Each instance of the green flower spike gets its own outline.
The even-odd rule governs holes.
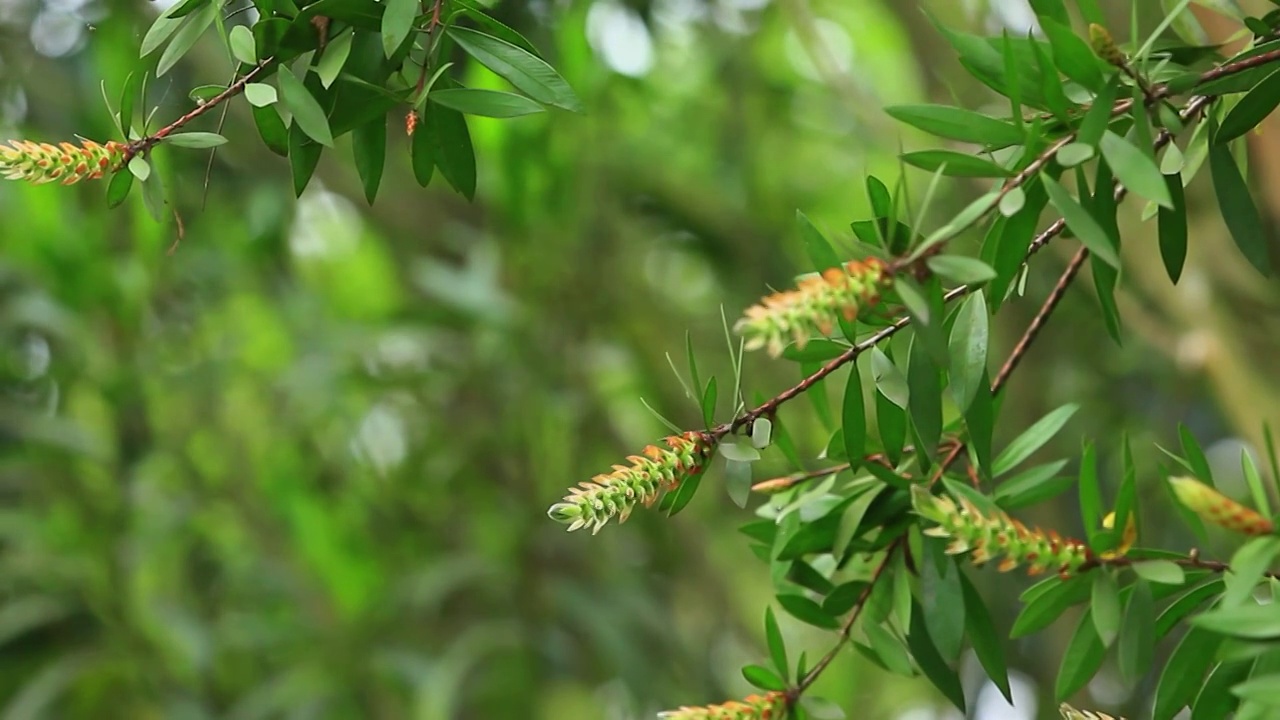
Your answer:
[[[1026,564],[1028,575],[1036,575],[1050,569],[1065,576],[1072,573],[1092,557],[1090,550],[1080,541],[1061,537],[1055,532],[1028,528],[999,510],[984,513],[966,498],[960,498],[958,503],[948,496],[934,496],[923,486],[917,485],[912,488],[913,505],[917,514],[938,524],[925,530],[923,534],[952,540],[946,552],[953,555],[972,551],[972,562],[981,565],[1000,555],[1004,558],[997,567],[1002,573]]]

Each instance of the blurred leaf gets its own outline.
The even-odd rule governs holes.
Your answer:
[[[1191,720],[1217,720],[1230,717],[1239,704],[1238,698],[1231,693],[1231,689],[1247,678],[1253,665],[1252,661],[1220,662],[1212,671],[1192,704]]]
[[[117,207],[123,203],[127,197],[133,185],[134,173],[127,171],[117,171],[112,174],[107,191],[107,207],[112,208]]]
[[[1182,567],[1172,561],[1158,559],[1145,561],[1135,562],[1131,567],[1138,576],[1150,582],[1163,584],[1180,585],[1185,582],[1185,573]]]
[[[1104,81],[1101,62],[1086,42],[1072,31],[1066,19],[1041,17],[1041,28],[1051,45],[1054,62],[1062,74],[1089,90],[1096,92],[1100,89]]]
[[[1181,595],[1161,612],[1156,619],[1156,640],[1162,639],[1188,615],[1207,601],[1212,598],[1216,599],[1225,589],[1225,582],[1220,579],[1214,579],[1204,585],[1192,589]]]
[[[1252,677],[1248,680],[1232,688],[1231,693],[1244,700],[1260,703],[1272,707],[1280,706],[1280,674],[1272,674],[1259,677]]]
[[[797,209],[796,216],[796,221],[800,231],[805,250],[815,270],[821,272],[827,269],[840,266],[840,260],[823,234],[818,230],[804,213]]]
[[[389,59],[393,57],[412,31],[422,3],[418,0],[386,0],[385,7],[381,20],[380,35],[385,56]]]
[[[962,573],[957,573],[960,579],[963,596],[966,634],[980,663],[991,681],[997,687],[1008,702],[1012,703],[1012,696],[1009,683],[1007,665],[1002,644],[1003,634],[996,630],[988,608],[969,579]]]
[[[1054,696],[1057,701],[1062,701],[1084,687],[1096,673],[1105,657],[1106,647],[1098,635],[1094,621],[1092,609],[1086,609],[1080,618],[1064,653],[1055,684]]]
[[[255,39],[250,29],[242,25],[237,25],[231,29],[228,35],[228,46],[234,58],[240,62],[249,65],[256,65],[258,61]]]
[[[1010,633],[1011,638],[1024,637],[1045,628],[1060,616],[1067,608],[1085,601],[1090,597],[1091,583],[1082,576],[1074,576],[1067,580],[1051,579],[1047,581],[1044,589],[1029,600],[1025,600],[1026,604],[1015,621]]]
[[[995,489],[993,497],[1003,510],[1012,510],[1028,506],[1056,496],[1075,485],[1075,478],[1058,476],[1067,463],[1067,460],[1059,460],[1029,469],[999,484]]]
[[[1232,572],[1224,578],[1227,588],[1218,607],[1223,610],[1244,605],[1252,599],[1256,587],[1280,552],[1280,538],[1274,537],[1253,538],[1240,547],[1233,555],[1229,564]]]
[[[978,385],[973,399],[964,415],[965,423],[969,438],[968,445],[973,451],[973,458],[981,476],[989,481],[992,475],[992,440],[995,421],[995,409],[994,398],[990,390],[989,376],[985,373]]]
[[[963,284],[976,285],[993,279],[996,273],[990,266],[978,259],[959,255],[936,255],[929,258],[926,263],[930,270],[936,274],[956,284]]]
[[[726,490],[730,498],[738,508],[745,508],[749,500],[753,478],[751,462],[728,459],[726,463]]]
[[[1225,636],[1252,639],[1272,639],[1280,637],[1280,612],[1276,612],[1276,607],[1267,605],[1246,605],[1237,607],[1213,609],[1193,618],[1189,621],[1198,628]]]
[[[1172,720],[1173,716],[1193,699],[1199,691],[1206,671],[1213,661],[1213,657],[1222,637],[1193,627],[1182,639],[1173,651],[1162,672],[1156,689],[1153,714],[1154,720]]]
[[[1206,457],[1197,440],[1187,427],[1179,422],[1178,429],[1180,443],[1185,457],[1197,479],[1209,486],[1214,487],[1212,472]]]
[[[244,93],[246,98],[250,104],[256,107],[262,107],[270,105],[278,101],[278,97],[277,92],[274,86],[262,83],[250,83],[245,86]]]
[[[927,620],[920,605],[912,602],[911,617],[911,627],[907,637],[912,656],[930,682],[943,693],[961,713],[965,712],[964,692],[956,671],[945,662],[927,631]]]
[[[349,31],[345,30],[330,39],[316,65],[316,73],[323,87],[327,89],[332,85],[342,71],[350,55],[353,46],[354,30]]]
[[[173,34],[172,40],[161,55],[156,68],[156,77],[163,76],[186,55],[212,24],[219,9],[217,4],[211,2],[196,12],[180,20],[181,26]],[[144,47],[146,47],[146,38],[144,38]],[[171,31],[163,30],[165,34]]]
[[[714,419],[717,402],[718,394],[716,379],[713,375],[708,381],[703,392],[700,404],[704,421],[707,427],[711,427],[714,423]]]
[[[1257,126],[1271,114],[1280,103],[1280,70],[1276,70],[1251,89],[1225,116],[1217,130],[1212,136],[1212,142],[1216,144],[1224,144],[1247,133]]]
[[[786,689],[786,684],[776,673],[769,669],[758,665],[749,665],[742,668],[743,677],[756,688],[768,691],[781,691]]]
[[[952,558],[942,553],[944,546],[940,540],[930,538],[926,543],[926,557],[922,559],[920,571],[920,599],[925,625],[938,652],[947,663],[954,663],[959,656],[964,637],[965,609],[959,569]],[[935,552],[928,552],[931,545]]]
[[[1258,210],[1252,199],[1250,191],[1226,144],[1209,144],[1208,157],[1213,184],[1223,219],[1233,239],[1244,257],[1264,276],[1269,275],[1270,267],[1267,236],[1262,226]]]
[[[352,132],[352,146],[354,163],[361,180],[367,202],[372,205],[377,195],[383,173],[385,163],[387,136],[387,128],[385,118],[379,119],[356,128]]]
[[[996,147],[1003,147],[1023,142],[1024,132],[1014,124],[962,108],[942,105],[899,105],[886,107],[884,111],[896,119],[932,135],[948,139]]]
[[[766,640],[774,668],[784,681],[789,681],[789,674],[790,670],[787,657],[784,640],[771,607],[767,607],[765,617]]]
[[[1097,93],[1089,109],[1085,114],[1076,136],[1076,143],[1088,146],[1098,146],[1111,122],[1111,112],[1117,97],[1120,80],[1118,73],[1113,75],[1110,81]]]
[[[300,197],[307,186],[318,164],[323,148],[320,144],[310,141],[297,122],[295,116],[295,121],[288,130],[288,154],[292,174],[295,196]],[[274,112],[273,106],[264,109]]]
[[[1090,608],[1095,630],[1104,647],[1109,647],[1119,633],[1122,613],[1118,586],[1108,570],[1102,569],[1092,573],[1093,579]]]
[[[1011,171],[984,158],[969,154],[946,150],[928,150],[905,153],[900,158],[909,165],[929,171],[941,171],[943,175],[954,177],[972,177],[985,178],[1008,177],[1014,175]]]
[[[1151,665],[1156,643],[1154,623],[1154,608],[1150,587],[1142,580],[1138,580],[1134,585],[1126,604],[1118,642],[1118,666],[1123,680],[1127,683],[1133,684],[1143,677]]]
[[[781,594],[776,597],[780,605],[790,614],[797,619],[808,624],[825,629],[838,629],[839,621],[822,610],[818,604],[804,596],[791,594]]]
[[[208,132],[183,132],[170,134],[164,138],[163,143],[178,147],[197,149],[203,149],[216,147],[226,143],[227,139],[220,134]]]

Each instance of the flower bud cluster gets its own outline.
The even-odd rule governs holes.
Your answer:
[[[1003,573],[1025,564],[1029,575],[1037,575],[1049,569],[1068,576],[1092,557],[1089,549],[1080,541],[1059,536],[1056,532],[1028,528],[997,509],[985,514],[968,499],[960,498],[958,502],[947,496],[934,496],[923,486],[913,486],[912,491],[913,505],[917,514],[938,524],[925,530],[923,534],[952,540],[946,552],[953,555],[972,551],[971,560],[979,566],[997,557],[1004,556],[997,568]]]
[[[552,519],[568,524],[570,532],[590,525],[594,535],[613,517],[625,522],[638,503],[649,507],[662,493],[676,489],[684,479],[701,471],[707,457],[714,448],[714,441],[704,432],[687,432],[665,438],[660,445],[647,445],[640,454],[627,457],[629,465],[615,465],[610,473],[595,476],[592,480],[571,488],[563,500],[550,508],[548,514]]]
[[[814,334],[830,335],[840,320],[853,321],[863,309],[874,306],[883,290],[892,282],[892,276],[883,262],[873,258],[864,261],[853,261],[801,280],[797,288],[766,296],[760,303],[748,308],[734,329],[746,338],[745,348],[749,350],[764,348],[773,356],[779,355],[789,340],[802,348]]]
[[[759,695],[751,695],[741,701],[732,701],[719,705],[695,707],[684,707],[658,714],[664,720],[782,720],[786,707],[785,695],[781,692],[774,691]]]
[[[1175,494],[1181,503],[1204,520],[1233,531],[1255,536],[1268,535],[1275,531],[1274,523],[1263,515],[1221,494],[1211,487],[1191,477],[1176,477],[1168,479]]]
[[[10,140],[8,146],[0,145],[0,175],[6,179],[25,180],[38,184],[59,181],[66,186],[87,179],[98,179],[119,167],[124,159],[126,146],[112,140],[104,145],[88,140],[82,140],[80,146],[65,142],[57,145],[20,140]]]

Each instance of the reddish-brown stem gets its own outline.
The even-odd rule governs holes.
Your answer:
[[[817,679],[830,664],[849,639],[856,621],[860,616],[873,589],[888,567],[895,553],[904,539],[899,536],[889,544],[882,559],[868,582],[859,595],[852,610],[842,626],[836,643],[798,682],[796,686],[788,690],[787,695],[788,708],[794,704],[799,698]]]
[[[1180,566],[1187,568],[1207,570],[1218,573],[1223,573],[1231,570],[1230,564],[1221,561],[1205,560],[1200,558],[1198,549],[1193,548],[1185,557],[1170,560]],[[1145,560],[1124,556],[1104,559],[1095,556],[1080,565],[1076,570],[1077,574],[1090,571],[1101,567],[1120,568],[1130,567]],[[1264,572],[1263,577],[1280,579],[1280,572],[1274,571]]]
[[[243,91],[245,86],[253,80],[274,58],[267,58],[260,61],[256,66],[217,95],[149,136],[131,142],[126,145],[122,158],[121,165],[127,164],[133,157],[150,149],[174,132]]]

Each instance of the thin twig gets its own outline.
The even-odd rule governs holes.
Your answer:
[[[1180,566],[1188,568],[1207,570],[1217,573],[1225,573],[1232,569],[1228,563],[1201,559],[1198,548],[1194,548],[1188,552],[1187,556],[1169,560]],[[1124,556],[1109,558],[1100,558],[1095,556],[1086,561],[1075,570],[1077,574],[1103,567],[1118,568],[1130,567],[1138,563],[1145,562],[1145,559]],[[1280,572],[1274,571],[1263,572],[1263,577],[1269,578],[1280,579]]]
[[[862,590],[849,616],[842,626],[836,643],[799,681],[795,687],[788,690],[787,695],[788,707],[792,706],[799,698],[817,679],[830,664],[849,639],[855,624],[860,616],[873,589],[888,567],[896,551],[902,543],[903,537],[898,537],[889,544],[882,559],[867,584]]]
[[[146,152],[172,133],[233,97],[243,92],[245,86],[253,80],[274,58],[267,58],[262,60],[252,69],[216,96],[152,134],[127,144],[123,153],[121,165],[127,164],[134,156]]]

